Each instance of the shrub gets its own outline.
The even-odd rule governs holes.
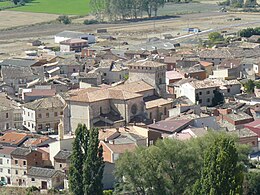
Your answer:
[[[40,189],[35,186],[31,186],[31,187],[26,188],[26,190],[28,193],[38,191],[40,191]]]
[[[103,193],[103,195],[113,195],[113,191],[111,190],[104,190]]]
[[[92,19],[90,20],[84,20],[83,24],[84,23],[86,25],[93,24],[97,24],[99,22],[96,20]]]
[[[60,16],[59,16],[57,20],[61,23],[66,24],[70,24],[71,23],[71,19],[66,15],[62,15]]]

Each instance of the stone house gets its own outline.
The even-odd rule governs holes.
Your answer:
[[[60,150],[54,157],[54,168],[55,170],[59,170],[63,172],[67,169],[68,169],[70,161],[69,159],[72,154],[72,151],[66,150]]]
[[[152,86],[153,86],[156,91],[156,93],[162,96],[165,95],[166,91],[166,65],[155,61],[150,61],[146,59],[145,60],[141,60],[131,63],[127,65],[129,68],[129,82],[133,82],[142,79]]]
[[[12,185],[18,186],[22,186],[26,187],[27,185],[26,181],[27,179],[27,174],[29,169],[34,166],[42,166],[43,162],[42,161],[42,153],[36,150],[33,150],[29,148],[16,148],[15,150],[11,152],[11,175]]]
[[[18,128],[18,129],[22,128],[22,110],[17,103],[6,96],[5,94],[1,93],[0,96],[0,129],[2,130],[6,130],[14,128]]]
[[[22,145],[30,136],[29,135],[25,133],[12,132],[8,132],[6,133],[2,136],[0,138],[0,144],[5,146],[18,147]]]
[[[57,189],[65,187],[64,186],[64,182],[65,174],[58,170],[46,168],[36,167],[32,167],[28,170],[27,177],[27,185],[28,187],[33,186],[39,187],[41,189],[49,189],[53,188]]]
[[[57,132],[58,128],[58,125],[63,115],[63,110],[65,106],[65,102],[63,100],[60,96],[53,96],[55,97],[51,97],[39,99],[32,102],[27,103],[23,105],[23,125],[24,127],[32,132],[47,131],[52,131]]]
[[[163,120],[169,117],[169,113],[168,110],[172,108],[172,101],[167,100],[162,98],[158,98],[160,99],[157,99],[145,102],[146,113],[147,113],[149,119],[157,121]]]

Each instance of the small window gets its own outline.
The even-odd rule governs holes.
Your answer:
[[[62,168],[62,164],[60,164],[60,168]]]
[[[10,117],[9,116],[7,112],[6,114],[6,118]]]
[[[30,113],[28,111],[28,116],[30,116]]]
[[[12,173],[11,172],[9,168],[8,170],[8,174]]]
[[[15,160],[15,164],[18,165],[18,160]]]
[[[7,159],[7,164],[9,164],[9,159]]]
[[[210,94],[210,91],[207,91],[207,94]]]
[[[4,159],[0,158],[0,164],[3,164],[3,160]]]
[[[39,124],[38,127],[38,129],[42,129],[42,124]]]
[[[15,170],[15,174],[18,175],[18,170]]]
[[[0,172],[3,172],[3,168],[0,168]]]
[[[49,118],[49,113],[46,113],[46,118]]]
[[[35,178],[31,178],[31,181],[35,181]]]
[[[26,175],[26,171],[24,171],[24,175]]]
[[[34,124],[32,124],[32,128],[34,128]]]
[[[55,111],[54,116],[57,117],[58,115],[57,111],[56,113]]]
[[[199,95],[202,95],[202,92],[199,92]]]
[[[227,92],[230,93],[230,89],[228,87]]]
[[[210,102],[210,98],[207,98],[207,102],[209,103]]]
[[[23,161],[23,165],[26,166],[26,161]]]
[[[104,76],[107,76],[106,72],[105,74],[104,72]]]
[[[167,109],[168,108],[164,107],[164,115],[167,115]]]
[[[63,115],[63,111],[62,112],[61,110],[60,115]]]
[[[28,127],[30,127],[30,122],[28,122]]]
[[[199,99],[199,103],[202,103],[202,99]]]
[[[38,114],[38,118],[42,118],[42,114]]]

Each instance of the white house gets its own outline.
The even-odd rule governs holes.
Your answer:
[[[93,34],[83,33],[84,32],[68,31],[63,31],[55,35],[54,40],[55,38],[55,43],[59,43],[66,40],[71,39],[82,39],[87,40],[89,44],[94,43],[96,42],[95,37]]]
[[[186,96],[188,98],[194,103],[198,103],[202,106],[208,106],[212,105],[212,100],[214,96],[214,92],[215,90],[219,90],[225,96],[233,96],[240,93],[241,85],[237,80],[232,80],[212,79],[207,79],[202,81],[196,80],[194,80],[190,82],[186,82],[181,84],[177,91],[176,97]]]
[[[6,184],[11,184],[11,153],[14,149],[15,151],[15,147],[2,147],[4,146],[0,147],[0,175],[1,181],[6,182]]]

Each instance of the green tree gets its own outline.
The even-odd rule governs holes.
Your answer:
[[[217,42],[224,41],[224,37],[219,33],[217,32],[213,32],[209,34],[208,37],[211,43],[216,43]]]
[[[204,194],[217,195],[221,194],[224,195],[231,195],[242,194],[243,172],[243,168],[239,161],[239,156],[235,144],[234,140],[227,137],[220,137],[215,140],[213,144],[206,150],[204,158],[204,163],[200,179],[195,183],[193,193],[195,195],[206,195]]]
[[[93,195],[91,194],[102,195],[103,193],[103,186],[102,182],[104,165],[103,158],[103,150],[101,145],[99,148],[98,129],[94,128],[90,131],[89,136],[89,143],[88,145],[86,157],[83,168],[83,175],[84,191],[86,195]]]
[[[214,92],[213,90],[214,96],[212,100],[212,106],[215,106],[220,105],[224,103],[224,97],[222,93],[218,90],[214,90]]]
[[[247,195],[259,195],[260,193],[260,173],[257,169],[256,171],[252,171],[248,172],[245,176],[245,191]]]
[[[71,163],[69,171],[69,189],[73,195],[84,195],[82,194],[89,195],[95,194],[97,195],[102,194],[103,187],[102,182],[104,166],[103,156],[103,152],[102,147],[99,146],[98,133],[98,129],[94,128],[88,131],[85,125],[79,124],[77,128],[75,133],[76,135],[75,139],[73,143],[73,150],[71,158]]]
[[[83,182],[82,184],[83,178],[83,168],[82,170],[84,160],[84,156],[82,148],[83,142],[83,132],[84,128],[82,124],[79,124],[75,132],[76,137],[73,143],[73,152],[70,159],[69,178],[69,188],[72,194],[75,195],[82,195],[83,193]]]
[[[255,85],[254,81],[250,79],[251,80],[249,80],[244,84],[244,88],[246,93],[251,93],[249,94],[254,93],[254,89]]]

